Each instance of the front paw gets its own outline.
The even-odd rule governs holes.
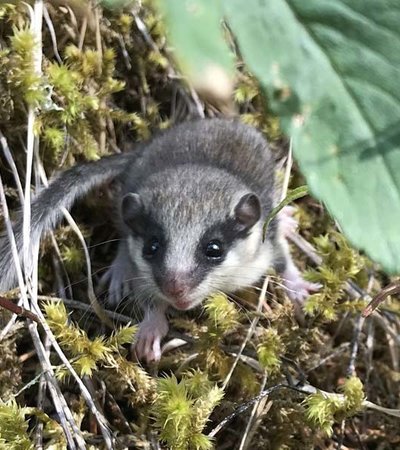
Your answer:
[[[303,278],[299,270],[293,265],[289,265],[282,275],[284,285],[286,289],[288,295],[291,300],[298,303],[303,304],[306,299],[312,294],[320,290],[322,286],[317,283],[313,283],[308,281]]]
[[[293,302],[297,302],[303,304],[306,299],[311,295],[316,292],[320,290],[322,286],[318,283],[313,283],[303,279],[301,275],[297,279],[293,280],[284,279],[284,283],[287,293],[289,297]]]
[[[139,360],[143,360],[149,363],[158,362],[161,358],[161,340],[167,335],[169,327],[168,322],[164,313],[165,312],[153,312],[146,315],[145,320],[140,325],[136,342],[134,344],[134,349]]]

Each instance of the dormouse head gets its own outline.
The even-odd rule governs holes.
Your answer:
[[[206,297],[215,292],[222,291],[228,293],[252,284],[260,278],[268,266],[268,258],[265,254],[265,246],[262,242],[262,212],[259,198],[255,193],[249,192],[237,180],[223,181],[225,177],[205,174],[188,178],[189,173],[169,173],[164,182],[160,181],[158,187],[152,186],[137,193],[128,193],[122,198],[121,215],[127,229],[129,253],[136,267],[139,290],[139,295],[149,299],[163,300],[178,309],[187,310],[197,305]]]

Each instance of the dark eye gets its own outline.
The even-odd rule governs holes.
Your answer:
[[[150,238],[145,244],[143,248],[143,256],[147,258],[151,258],[152,257],[156,254],[160,247],[160,243],[158,239],[155,237]]]
[[[218,259],[222,257],[223,251],[222,244],[220,241],[216,240],[211,240],[206,246],[205,250],[205,254],[207,258],[214,259]]]

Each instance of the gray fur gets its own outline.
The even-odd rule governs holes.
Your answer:
[[[220,119],[210,119],[184,123],[164,132],[132,153],[117,155],[77,166],[63,173],[38,195],[32,204],[32,219],[31,236],[32,248],[37,245],[43,232],[52,228],[60,218],[60,208],[70,208],[77,199],[83,196],[92,188],[112,179],[116,179],[122,187],[119,204],[126,193],[138,193],[143,203],[147,215],[162,228],[167,245],[167,253],[159,270],[175,270],[199,276],[199,280],[190,296],[191,306],[197,304],[213,290],[231,291],[255,283],[270,265],[274,265],[274,255],[282,255],[274,221],[270,227],[267,242],[261,243],[261,225],[274,205],[274,164],[265,139],[254,129],[235,121]],[[154,279],[154,268],[142,257],[143,237],[134,233],[121,218],[120,223],[121,239],[117,256],[106,276],[110,284],[109,302],[115,305],[123,297],[132,295],[141,301],[149,302],[171,301],[160,289]],[[255,193],[260,200],[262,210],[261,219],[243,239],[233,241],[226,260],[218,267],[211,269],[201,269],[194,257],[200,236],[216,223],[233,220],[234,208],[242,196],[249,193]],[[0,291],[5,291],[15,285],[15,273],[10,264],[11,256],[7,236],[0,240]],[[22,220],[18,219],[14,227],[18,249],[22,255]],[[22,261],[29,270],[31,265],[29,261]],[[285,268],[280,257],[280,271]]]

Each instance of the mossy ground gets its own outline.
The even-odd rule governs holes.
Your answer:
[[[116,439],[114,448],[123,448],[222,449],[273,449],[400,448],[400,418],[362,407],[363,398],[392,410],[400,407],[399,336],[400,328],[398,300],[388,301],[379,313],[364,321],[360,314],[366,302],[351,296],[345,288],[348,280],[373,295],[389,280],[349,246],[321,205],[308,196],[297,203],[300,234],[317,248],[323,263],[314,268],[305,254],[293,247],[297,264],[324,287],[308,301],[304,311],[294,307],[280,287],[280,279],[271,274],[265,299],[260,298],[260,287],[233,296],[230,302],[223,296],[212,297],[203,309],[174,318],[170,337],[178,347],[165,353],[158,367],[143,368],[128,359],[128,344],[136,330],[126,326],[127,306],[121,305],[112,335],[89,308],[78,308],[73,299],[88,303],[85,262],[78,238],[69,226],[63,225],[53,233],[60,252],[54,251],[54,241],[48,236],[41,245],[40,293],[48,297],[66,297],[67,314],[60,303],[41,302],[51,327],[76,371],[83,376],[98,409],[104,414]],[[29,108],[36,112],[35,133],[40,143],[36,161],[42,163],[48,176],[79,162],[130,149],[156,132],[190,117],[219,115],[218,106],[202,102],[185,84],[169,55],[161,20],[147,2],[114,11],[101,8],[97,2],[64,1],[45,2],[42,43],[42,77],[35,74],[33,56],[35,41],[30,29],[30,9],[26,3],[18,2],[0,5],[0,129],[22,181],[25,173],[27,118]],[[18,320],[0,343],[0,449],[28,449],[43,441],[45,448],[66,448],[66,441],[59,422],[25,319]],[[111,260],[117,236],[110,225],[112,186],[105,186],[73,210],[86,239],[91,256],[95,287]],[[279,133],[279,122],[265,111],[264,101],[255,82],[238,63],[234,110],[246,122],[256,125],[267,135],[278,161],[285,161],[289,143]],[[89,448],[106,448],[98,424],[83,399],[81,391],[54,351],[50,349],[50,358],[59,380],[60,388]],[[20,207],[17,186],[5,153],[1,153],[1,176],[12,212]],[[331,393],[344,393],[344,398],[303,392],[306,385]],[[295,166],[292,171],[291,188],[304,183]],[[10,312],[0,307],[0,329],[8,323]],[[272,392],[240,411],[240,407],[270,388]],[[218,425],[234,411],[238,412],[219,430]],[[17,290],[8,297],[18,300]],[[235,359],[245,341],[241,357]],[[210,433],[215,437],[211,442],[206,436]]]

